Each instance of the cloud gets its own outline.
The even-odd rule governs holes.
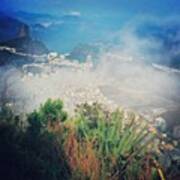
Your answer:
[[[67,15],[76,17],[80,17],[81,16],[81,12],[77,11],[71,11],[65,14]]]
[[[58,20],[53,22],[51,21],[47,21],[39,23],[39,24],[45,28],[47,28],[57,26],[64,24],[65,23],[61,20]]]
[[[148,36],[142,37],[138,36],[137,29],[144,23],[137,20],[138,24],[133,25],[130,23],[114,35],[114,39],[119,41],[109,48],[105,48],[97,58],[98,64],[94,69],[81,69],[60,65],[62,59],[54,64],[42,63],[42,74],[38,75],[23,73],[21,67],[17,71],[8,71],[5,76],[4,70],[0,71],[0,79],[4,80],[7,79],[7,83],[1,82],[2,93],[5,85],[9,96],[13,97],[18,105],[16,109],[20,110],[22,106],[24,111],[31,111],[48,98],[59,98],[63,99],[65,103],[65,107],[69,107],[74,108],[75,104],[87,101],[98,101],[108,103],[112,107],[114,103],[119,106],[123,106],[152,114],[152,110],[161,109],[169,110],[172,108],[177,108],[180,104],[179,90],[180,84],[179,77],[173,73],[155,68],[158,66],[152,66],[152,62],[159,60],[163,63],[166,56],[169,56],[168,52],[161,53],[162,44],[156,37],[152,38]],[[83,67],[84,64],[77,63],[77,66]],[[157,54],[151,51],[151,49],[155,49]],[[69,65],[73,61],[66,60]]]

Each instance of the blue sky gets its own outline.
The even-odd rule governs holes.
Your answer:
[[[75,42],[80,43],[97,40],[103,38],[116,31],[122,28],[127,22],[133,20],[136,16],[143,17],[148,15],[161,18],[175,15],[176,16],[180,14],[180,0],[1,0],[0,9],[7,12],[10,11],[25,11],[33,13],[41,13],[50,14],[58,16],[60,20],[66,21],[64,17],[69,15],[76,17],[76,21],[69,21],[69,19],[61,25],[59,25],[58,30],[50,29],[48,33],[51,33],[51,39],[45,38],[46,43],[49,43],[50,47],[55,48],[59,44],[61,47],[64,46],[66,50],[75,46]],[[61,44],[56,40],[61,39]],[[45,33],[44,37],[48,37],[47,33]]]
[[[78,11],[85,15],[86,14],[91,15],[89,14],[106,15],[120,15],[124,13],[129,15],[132,14],[132,15],[140,13],[147,13],[157,15],[164,15],[174,13],[179,13],[180,11],[180,1],[178,0],[1,0],[1,8],[8,9],[6,8],[19,9],[34,12],[43,12],[57,14],[61,13],[64,11]]]

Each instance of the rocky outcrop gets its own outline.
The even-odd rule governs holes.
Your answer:
[[[48,53],[48,49],[46,47],[43,43],[39,41],[33,40],[29,37],[25,37],[23,38],[15,39],[13,40],[1,43],[0,42],[0,47],[6,47],[14,49],[16,49],[17,52],[20,52],[20,54],[16,54],[13,53],[4,49],[5,50],[0,51],[0,66],[14,62],[12,63],[15,64],[22,64],[32,62],[34,61],[34,57],[39,55],[43,55]],[[27,56],[22,56],[21,54],[27,54]],[[33,56],[30,56],[31,55]]]
[[[1,43],[0,42],[0,46],[6,46],[12,48],[17,48],[15,49],[19,52],[30,54],[35,54],[39,55],[41,54],[48,53],[48,49],[46,47],[42,42],[37,40],[33,40],[32,38],[28,36],[28,37],[19,38],[8,41]]]
[[[42,42],[35,40],[32,39],[30,35],[30,31],[28,25],[14,18],[5,15],[1,13],[0,14],[0,47],[7,47],[16,49],[16,51],[27,54],[34,54],[39,55],[48,53],[48,49],[46,47]],[[0,51],[0,65],[2,65],[13,62],[18,63],[22,63],[21,59],[22,60],[25,61],[29,60],[33,61],[33,59],[29,57],[26,57],[11,53],[12,52],[5,50],[7,49],[4,49]]]

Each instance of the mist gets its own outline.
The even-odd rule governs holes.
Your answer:
[[[179,72],[169,67],[161,66],[165,62],[169,63],[172,56],[172,51],[165,52],[163,43],[160,38],[153,36],[138,36],[138,27],[142,27],[144,20],[137,24],[129,23],[119,31],[110,35],[111,41],[103,46],[104,50],[99,53],[96,60],[89,56],[82,64],[76,60],[70,60],[66,57],[61,55],[58,56],[52,61],[37,62],[35,59],[34,63],[20,66],[4,66],[0,68],[0,84],[1,99],[6,99],[17,113],[30,112],[37,108],[40,104],[44,102],[49,98],[55,99],[59,98],[63,100],[66,110],[72,112],[77,104],[98,102],[107,105],[111,110],[118,107],[129,108],[135,110],[144,115],[153,117],[165,112],[178,109],[180,102],[179,91],[180,85],[179,76]],[[31,71],[34,68],[38,68],[38,74]],[[172,36],[173,42],[175,37],[180,36]],[[95,60],[98,63],[94,64]]]

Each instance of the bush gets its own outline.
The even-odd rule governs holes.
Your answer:
[[[159,144],[156,129],[152,128],[143,118],[131,112],[127,112],[120,110],[110,112],[95,102],[92,106],[87,104],[83,104],[78,107],[76,111],[76,115],[71,119],[67,119],[67,113],[63,111],[63,104],[61,100],[49,100],[37,110],[27,115],[28,126],[26,128],[19,126],[16,120],[21,118],[11,114],[9,110],[5,111],[6,116],[1,114],[2,121],[0,123],[0,177],[4,179],[19,180],[37,180],[82,179],[82,180],[89,179],[93,180],[104,179],[129,179],[134,180],[147,179],[160,179],[164,180],[164,175],[161,167],[156,159]]]
[[[154,147],[156,134],[154,130],[150,132],[147,122],[140,117],[138,117],[133,113],[126,113],[122,111],[116,111],[111,113],[103,109],[100,105],[95,103],[92,107],[87,104],[79,106],[77,110],[77,117],[70,123],[74,125],[74,129],[72,131],[72,126],[65,143],[65,151],[69,160],[71,168],[74,170],[74,175],[77,172],[81,172],[81,176],[91,179],[139,179],[144,178],[148,175],[151,179],[158,176],[158,170],[152,162],[155,161],[155,157],[153,156],[152,149]],[[91,170],[88,174],[88,169]],[[147,171],[143,170],[147,168]]]
[[[63,112],[63,103],[62,101],[58,99],[59,100],[54,100],[54,101],[50,99],[48,99],[43,106],[42,104],[39,110],[39,115],[41,119],[43,122],[43,123],[47,124],[49,121],[53,123],[54,122],[58,121],[62,122],[66,120],[67,118],[67,114],[64,110]]]
[[[67,114],[64,110],[63,112],[63,102],[60,100],[54,100],[48,99],[43,106],[42,104],[38,111],[34,111],[34,112],[28,115],[28,121],[30,125],[30,127],[36,127],[35,129],[39,131],[40,130],[42,126],[48,128],[52,127],[61,122],[64,122],[67,118]]]
[[[14,117],[10,110],[4,110],[1,114],[3,117],[2,121],[0,121],[0,178],[4,180],[49,180],[70,179],[70,170],[67,162],[65,156],[64,151],[62,145],[58,144],[56,136],[52,133],[48,131],[46,126],[49,121],[58,121],[64,120],[65,116],[62,110],[62,103],[58,100],[54,102],[49,100],[44,106],[41,106],[40,110],[32,113],[28,115],[27,119],[30,125],[26,128],[19,126],[14,119],[19,119],[19,116]],[[54,114],[58,116],[49,116]],[[56,109],[54,111],[52,107]]]

